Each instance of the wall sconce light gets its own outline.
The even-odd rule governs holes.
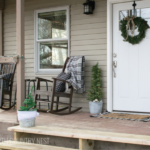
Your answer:
[[[84,5],[84,14],[88,15],[89,14],[93,14],[93,10],[95,9],[95,1],[93,1],[87,0],[86,3],[82,4]]]

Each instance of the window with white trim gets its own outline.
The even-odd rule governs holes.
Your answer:
[[[63,66],[66,59],[69,55],[70,39],[70,33],[69,35],[70,29],[69,6],[65,6],[63,7],[59,7],[46,9],[38,10],[35,11],[35,51],[34,49],[35,57],[35,66],[34,64],[35,70],[35,74],[56,74],[60,72]]]

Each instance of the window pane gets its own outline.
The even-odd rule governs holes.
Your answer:
[[[68,56],[68,42],[66,41],[64,42],[46,42],[40,43],[40,69],[47,69],[58,68],[62,68],[64,64],[66,59]]]
[[[65,38],[67,37],[66,26],[66,10],[61,10],[63,11],[56,11],[43,13],[39,13],[38,16],[38,39],[50,39],[61,38]]]
[[[150,29],[150,19],[145,19],[147,22],[149,26]]]
[[[140,17],[140,9],[136,9],[137,13],[137,17]],[[132,14],[130,16],[134,15],[134,10],[132,10]]]
[[[120,20],[122,20],[126,17],[129,16],[129,11],[127,10],[123,11],[120,11],[119,16],[120,14]]]
[[[144,18],[150,18],[150,8],[143,8],[145,9],[141,9],[141,17]]]
[[[122,20],[126,17],[130,16],[130,18],[133,14],[134,16],[134,11],[132,10],[123,10],[125,11],[120,11],[119,14],[119,19]],[[137,17],[140,17],[140,9],[136,9],[137,13]],[[132,25],[129,27],[132,28]],[[119,24],[119,28],[120,30],[120,26]]]
[[[120,20],[123,20],[125,17],[134,15],[134,11],[132,10],[123,10],[125,11],[120,11],[119,16],[120,16]],[[140,9],[136,9],[137,13],[137,17],[140,17]]]

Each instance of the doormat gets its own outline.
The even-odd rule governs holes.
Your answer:
[[[125,120],[140,121],[144,121],[145,122],[150,121],[150,115],[145,115],[131,114],[117,113],[108,113],[110,112],[102,114],[98,117],[101,118],[116,119]]]
[[[0,113],[6,111],[4,110],[0,109]]]

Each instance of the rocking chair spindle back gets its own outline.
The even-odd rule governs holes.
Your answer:
[[[0,89],[0,108],[6,110],[8,110],[12,108],[15,104],[12,105],[12,91],[13,85],[14,75],[16,67],[16,63],[10,62],[11,63],[7,62],[3,61],[5,62],[0,62],[0,84],[1,82]],[[6,102],[8,102],[8,105],[6,106],[4,106],[5,101]],[[9,97],[10,98],[5,98],[4,95],[8,95]]]
[[[82,107],[74,108],[76,109],[72,110],[72,106],[73,90],[73,86],[68,87],[70,88],[70,92],[69,93],[63,92],[57,92],[55,91],[56,83],[57,81],[61,81],[67,83],[69,82],[66,81],[61,79],[55,78],[52,79],[54,80],[49,80],[37,77],[36,80],[37,78],[37,85],[35,93],[35,99],[36,105],[39,101],[40,102],[51,104],[50,110],[46,111],[53,114],[64,115],[66,115],[74,113],[80,110],[81,108],[82,110]],[[46,91],[41,91],[40,88],[40,82],[43,81],[44,81],[53,83],[52,90]],[[43,99],[38,99],[38,95],[42,95],[49,96],[51,98],[49,102],[49,100],[45,101],[41,100]],[[62,72],[65,72],[66,67],[67,63],[68,62],[70,58],[68,57],[65,62],[64,66],[62,70]],[[68,103],[64,102],[61,102],[60,99],[62,97],[70,100],[69,101]],[[60,108],[60,106],[62,106],[63,105],[67,107]],[[64,110],[67,110],[67,109],[69,110],[64,112]],[[53,99],[56,97],[56,100]],[[55,103],[55,108],[53,108],[54,106]]]

